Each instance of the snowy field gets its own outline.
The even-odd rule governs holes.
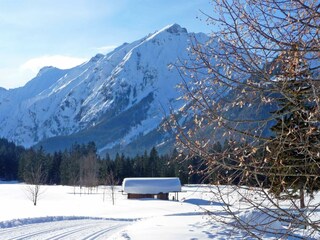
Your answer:
[[[112,239],[157,239],[161,240],[170,239],[188,239],[192,240],[201,239],[247,239],[245,233],[235,230],[224,224],[214,221],[206,214],[206,210],[210,210],[214,215],[223,217],[226,215],[221,203],[212,201],[212,188],[205,186],[191,186],[183,187],[183,192],[179,194],[179,201],[166,201],[153,199],[137,200],[129,200],[119,192],[120,186],[116,191],[115,206],[112,205],[110,189],[100,187],[91,194],[86,194],[87,190],[82,190],[81,195],[79,189],[67,186],[42,186],[42,192],[37,206],[33,206],[32,202],[26,196],[26,185],[1,182],[0,187],[0,240],[35,239]],[[276,236],[269,235],[262,238],[277,239]]]

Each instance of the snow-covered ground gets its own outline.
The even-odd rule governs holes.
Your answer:
[[[119,192],[120,186],[116,191],[116,199],[114,207],[112,204],[110,190],[100,187],[88,195],[84,189],[80,195],[79,189],[67,186],[41,186],[42,194],[36,207],[27,197],[25,184],[1,182],[0,187],[0,240],[35,239],[132,239],[153,239],[157,240],[176,239],[246,239],[245,234],[219,222],[212,221],[211,217],[206,214],[205,210],[207,209],[217,216],[222,216],[226,215],[221,203],[211,201],[212,193],[210,188],[206,186],[187,186],[182,188],[183,192],[179,194],[179,201],[166,201],[153,199],[139,200],[129,200]],[[277,239],[276,236],[269,235],[264,238]]]

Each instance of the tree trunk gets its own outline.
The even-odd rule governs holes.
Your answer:
[[[304,209],[305,207],[304,191],[304,187],[302,185],[300,188],[300,209]]]

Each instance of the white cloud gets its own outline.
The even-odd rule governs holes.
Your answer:
[[[79,58],[67,56],[59,55],[52,55],[50,56],[44,56],[33,58],[29,60],[20,66],[21,71],[22,70],[30,70],[35,73],[36,73],[43,67],[47,66],[51,66],[63,69],[67,69],[79,65],[84,62],[88,60],[88,59],[83,58]]]
[[[48,56],[43,56],[30,59],[18,67],[13,66],[5,67],[0,67],[0,87],[3,87],[7,89],[14,88],[22,86],[34,77],[35,77],[41,68],[47,66],[52,66],[57,67],[61,69],[66,69],[71,68],[80,64],[88,60],[89,59],[83,58],[79,58],[67,56],[59,55],[46,55]]]

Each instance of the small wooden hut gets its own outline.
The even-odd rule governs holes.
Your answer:
[[[174,193],[175,195],[174,199],[178,200],[178,192],[181,192],[181,183],[179,178],[124,178],[122,185],[122,191],[128,195],[128,199],[152,198],[165,200],[169,200],[169,193]]]

